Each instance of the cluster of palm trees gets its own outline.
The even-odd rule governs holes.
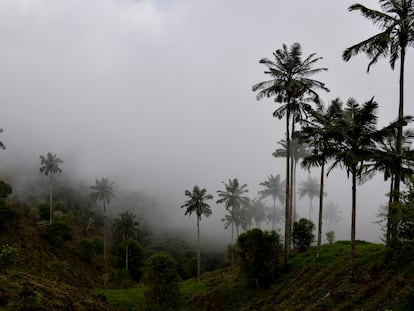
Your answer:
[[[258,91],[257,100],[268,97],[281,104],[272,114],[279,119],[286,118],[286,149],[285,222],[285,266],[288,262],[291,237],[293,206],[293,177],[295,159],[292,155],[291,143],[296,137],[307,143],[311,153],[303,158],[303,166],[308,168],[317,166],[321,168],[319,200],[318,246],[320,242],[322,221],[324,177],[335,167],[345,168],[352,181],[352,206],[350,268],[351,278],[354,277],[356,206],[356,186],[358,181],[378,170],[385,170],[392,182],[390,197],[390,203],[399,201],[401,181],[411,172],[410,167],[413,158],[404,146],[403,126],[410,122],[412,118],[404,116],[404,69],[406,48],[414,45],[414,0],[379,0],[382,11],[370,9],[360,4],[351,5],[349,11],[359,11],[381,29],[381,32],[345,50],[342,57],[346,61],[363,51],[370,59],[368,69],[382,57],[389,57],[392,69],[400,58],[399,104],[397,121],[381,129],[377,129],[376,123],[377,119],[376,112],[378,105],[373,98],[361,105],[351,98],[346,103],[345,109],[339,99],[333,100],[326,110],[320,100],[318,91],[329,91],[322,82],[312,79],[313,75],[328,70],[324,68],[314,68],[320,59],[313,54],[302,60],[301,44],[295,43],[289,48],[285,45],[273,53],[274,60],[264,58],[259,61],[267,67],[265,73],[272,79],[255,84],[252,91]],[[391,246],[396,237],[397,231],[395,217],[390,217],[388,223],[387,245]],[[384,149],[390,141],[394,149]],[[295,125],[301,125],[302,129],[296,130]],[[326,175],[325,164],[330,164]],[[316,109],[312,108],[311,103],[316,104]]]

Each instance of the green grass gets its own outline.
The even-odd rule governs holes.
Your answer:
[[[217,270],[203,274],[200,283],[193,279],[180,282],[180,289],[183,299],[182,310],[186,311],[205,310],[335,310],[412,310],[414,306],[414,264],[409,260],[393,269],[386,260],[386,250],[383,245],[369,243],[361,241],[356,241],[356,252],[355,273],[357,278],[355,282],[349,281],[349,263],[350,243],[346,241],[340,241],[330,245],[323,245],[321,249],[321,256],[318,260],[315,255],[317,251],[313,247],[302,253],[294,253],[291,257],[288,271],[281,273],[274,285],[269,289],[251,288],[241,274],[237,267]],[[119,310],[140,310],[144,309],[143,298],[143,285],[136,288],[125,290],[95,290],[95,294],[101,293],[105,295],[109,304]]]

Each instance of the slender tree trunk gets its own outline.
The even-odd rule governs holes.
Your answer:
[[[290,248],[290,230],[291,226],[290,215],[290,161],[290,135],[289,130],[290,112],[288,107],[286,115],[286,142],[287,146],[286,165],[286,187],[285,191],[286,195],[285,206],[285,228],[284,251],[285,249],[284,256],[284,264],[285,268],[287,268],[289,256]],[[288,100],[288,105],[290,104],[290,100]]]
[[[312,221],[312,212],[313,210],[312,199],[313,198],[309,197],[310,202],[309,209],[309,221]]]
[[[297,211],[297,206],[296,201],[297,203],[296,183],[297,169],[297,163],[295,159],[294,164],[294,168],[292,176],[293,180],[293,186],[292,190],[293,196],[293,221],[297,221],[297,216],[296,209]]]
[[[317,248],[317,252],[316,257],[319,258],[320,256],[321,241],[322,231],[323,208],[323,198],[324,190],[323,192],[324,186],[324,175],[325,161],[323,161],[321,165],[320,185],[319,202],[319,206],[318,225],[318,229]]]
[[[392,194],[394,187],[394,175],[392,172],[391,176],[390,189],[388,204],[387,224],[386,239],[386,246],[389,247],[390,245],[390,241],[392,222],[390,216],[392,212],[391,210],[392,208],[393,194]]]
[[[273,199],[274,203],[273,207],[274,211],[272,219],[272,230],[275,230],[276,216],[276,198]]]
[[[197,215],[197,280],[200,281],[200,235],[199,222],[199,218]]]
[[[105,200],[103,200],[104,217],[103,226],[103,230],[104,232],[103,237],[104,255],[104,260],[105,266],[107,262],[107,258],[106,241],[106,207]]]
[[[52,223],[53,219],[53,174],[51,174],[50,177],[49,185],[50,195],[50,213],[50,218],[49,222]]]
[[[125,258],[125,262],[126,272],[130,271],[129,270],[129,251],[128,238],[126,241],[127,245],[126,243]]]
[[[401,49],[400,73],[399,86],[399,103],[398,120],[402,122],[404,115],[404,78],[405,56],[406,51],[405,46],[402,46]],[[391,223],[390,244],[391,248],[394,248],[397,241],[397,233],[398,235],[396,211],[393,207],[392,209],[391,207],[388,221]],[[400,196],[401,169],[401,158],[398,158],[397,167],[396,166],[394,185],[393,198],[393,202],[399,202]],[[398,157],[402,154],[402,138],[403,126],[399,125],[397,129],[396,151]]]
[[[234,246],[234,218],[232,218],[231,231],[231,266],[233,265],[234,259],[234,248],[233,250]]]
[[[351,239],[350,260],[350,280],[353,281],[355,280],[354,270],[355,258],[355,242],[356,220],[356,168],[352,168],[352,206],[351,227]]]

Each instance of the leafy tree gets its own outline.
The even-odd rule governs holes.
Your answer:
[[[127,273],[129,270],[129,255],[130,253],[129,246],[134,237],[137,238],[138,227],[139,223],[135,219],[136,216],[132,213],[126,212],[120,214],[118,218],[114,219],[113,223],[113,227],[114,235],[118,242],[123,242],[125,250],[125,269]]]
[[[313,178],[309,175],[307,179],[300,182],[299,193],[299,197],[302,198],[305,196],[308,196],[310,202],[309,209],[309,220],[312,221],[312,215],[313,207],[312,202],[313,198],[318,196],[319,195],[320,185],[319,181],[315,178]]]
[[[257,193],[259,194],[261,198],[271,197],[273,201],[273,209],[274,209],[272,221],[272,228],[274,231],[275,227],[275,223],[276,221],[275,217],[277,213],[276,198],[277,200],[278,198],[281,203],[282,204],[284,200],[284,189],[285,187],[284,182],[282,182],[279,174],[275,176],[271,174],[266,181],[260,183],[260,187],[261,186],[265,188]]]
[[[301,218],[298,222],[294,222],[293,229],[293,241],[294,247],[298,249],[299,251],[303,251],[305,250],[314,242],[315,238],[313,231],[315,227],[312,221],[308,220],[304,218]]]
[[[307,109],[300,109],[301,106],[305,107],[308,101],[319,102],[319,96],[315,90],[328,90],[323,83],[310,78],[311,75],[327,70],[327,68],[312,68],[321,58],[315,58],[315,54],[309,55],[306,59],[302,60],[302,51],[300,43],[294,43],[289,50],[285,43],[281,49],[276,50],[273,54],[275,60],[273,61],[267,58],[260,59],[260,63],[264,65],[269,69],[264,73],[271,76],[271,80],[264,81],[253,85],[252,90],[259,91],[256,98],[259,100],[265,97],[274,97],[275,102],[286,104],[274,111],[273,115],[281,120],[285,115],[286,123],[286,148],[287,152],[286,161],[286,172],[285,231],[285,267],[288,263],[289,251],[291,238],[290,236],[292,220],[292,214],[290,210],[291,205],[290,172],[290,153],[291,137],[290,133],[294,131],[294,125],[300,118],[300,112]],[[292,129],[289,127],[292,120]]]
[[[185,215],[191,215],[192,213],[196,213],[197,219],[197,278],[200,282],[200,236],[199,223],[203,214],[206,218],[212,214],[211,207],[205,202],[214,198],[211,194],[207,194],[207,190],[203,187],[201,190],[199,186],[195,185],[191,193],[189,190],[185,190],[185,195],[190,198],[180,207],[182,208],[186,208]]]
[[[0,232],[5,230],[13,223],[21,218],[21,213],[15,206],[19,204],[12,204],[15,203],[20,203],[18,202],[14,202],[7,197],[12,193],[12,189],[11,185],[3,181],[0,181]]]
[[[171,256],[165,253],[158,253],[149,257],[145,263],[144,272],[144,285],[145,283],[144,297],[146,306],[146,310],[154,310],[158,311],[169,310],[177,310],[181,300],[178,283],[177,263]]]
[[[94,191],[90,193],[91,197],[94,202],[98,201],[102,201],[103,203],[104,221],[104,234],[103,238],[104,244],[104,262],[106,263],[107,254],[106,245],[106,235],[105,231],[106,221],[106,205],[108,204],[109,205],[114,194],[113,186],[114,182],[109,182],[109,178],[101,178],[100,180],[96,179],[95,184],[96,185],[89,187]]]
[[[49,222],[52,223],[53,217],[53,187],[54,175],[58,173],[61,173],[62,171],[58,165],[64,162],[59,158],[58,158],[56,154],[52,154],[51,152],[48,152],[46,156],[42,155],[40,155],[41,164],[40,171],[42,173],[49,177],[49,194],[50,214],[50,218]]]
[[[326,237],[330,245],[331,244],[335,241],[335,232],[331,230],[331,231],[326,232]]]
[[[279,235],[274,231],[268,232],[255,228],[243,233],[237,238],[237,249],[238,255],[241,261],[241,266],[249,281],[258,287],[270,285],[271,281],[275,279],[278,268],[278,258],[280,255],[282,249]]]
[[[414,0],[379,0],[382,11],[370,9],[361,4],[355,4],[349,7],[349,11],[360,11],[363,16],[371,21],[381,29],[381,32],[370,37],[346,49],[343,54],[343,59],[348,62],[351,57],[360,53],[364,52],[370,60],[366,71],[369,72],[371,65],[375,64],[381,57],[389,57],[389,62],[393,70],[398,59],[400,59],[399,98],[398,120],[400,121],[397,128],[396,153],[399,157],[402,153],[403,138],[404,100],[404,75],[406,51],[407,47],[414,46]],[[393,201],[399,201],[400,189],[400,184],[402,176],[401,159],[397,159],[397,165],[395,173],[395,178],[393,196]],[[387,228],[392,233],[387,233],[387,237],[391,236],[391,240],[396,240],[396,224],[393,224]],[[389,214],[393,211],[390,209]]]
[[[65,242],[73,239],[73,229],[71,225],[64,221],[54,221],[50,224],[47,225],[45,232],[45,237],[48,242],[52,245],[56,247],[61,247],[64,243]]]
[[[242,204],[248,201],[248,197],[244,196],[243,194],[248,192],[246,184],[240,185],[238,179],[234,178],[233,180],[229,180],[227,184],[223,182],[225,190],[218,190],[217,193],[220,198],[217,202],[217,204],[224,204],[227,211],[229,211],[232,218],[231,227],[232,227],[231,236],[231,244],[233,247],[234,241],[234,225],[236,224],[238,226],[239,222],[236,223],[236,218],[240,213],[238,214],[241,208]],[[232,252],[231,264],[233,264],[234,257]]]

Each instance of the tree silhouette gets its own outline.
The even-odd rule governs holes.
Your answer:
[[[106,265],[107,259],[106,234],[106,205],[109,205],[114,194],[113,187],[114,182],[109,182],[109,178],[101,178],[100,180],[96,179],[95,184],[96,185],[89,187],[94,191],[90,193],[91,198],[94,202],[99,201],[103,201],[104,223],[104,234],[103,238],[104,246],[104,261]]]
[[[411,0],[379,0],[382,11],[370,9],[360,4],[355,4],[349,7],[349,11],[360,11],[363,16],[371,21],[381,29],[381,32],[370,37],[346,49],[343,54],[343,59],[348,62],[351,57],[360,53],[364,52],[370,60],[366,71],[369,72],[371,65],[375,64],[381,57],[389,57],[389,62],[393,71],[395,66],[396,61],[400,58],[399,98],[398,119],[400,122],[397,130],[396,153],[399,157],[402,153],[403,135],[404,101],[404,76],[406,48],[410,46],[414,46],[414,2]],[[397,164],[395,175],[393,197],[393,201],[399,202],[400,184],[402,176],[401,159],[397,159]],[[393,224],[388,227],[392,232],[386,234],[391,236],[391,240],[396,241],[397,237],[396,224]],[[390,215],[390,219],[396,218]]]
[[[0,141],[0,149],[5,150],[6,148],[3,142]],[[0,127],[0,133],[4,132],[3,131],[2,127],[1,129]]]
[[[263,73],[271,76],[271,80],[264,81],[253,85],[252,90],[259,91],[256,97],[259,100],[265,97],[274,97],[274,101],[280,103],[284,103],[284,105],[274,111],[273,116],[280,119],[285,117],[286,121],[286,148],[288,153],[286,157],[286,183],[285,222],[285,254],[284,263],[287,267],[291,241],[292,213],[290,210],[291,193],[290,184],[290,147],[291,135],[290,123],[292,120],[292,134],[294,131],[294,124],[301,117],[298,108],[310,101],[319,102],[319,96],[315,90],[328,90],[323,83],[310,78],[310,76],[326,70],[328,68],[312,68],[321,58],[315,58],[315,54],[309,55],[306,59],[302,60],[302,51],[300,43],[293,43],[289,50],[285,44],[273,53],[274,61],[267,58],[261,58],[260,63],[265,65],[269,69]]]
[[[190,215],[195,212],[197,216],[197,278],[200,282],[200,237],[199,222],[202,216],[209,217],[212,213],[211,208],[205,201],[213,199],[213,197],[211,194],[207,194],[207,190],[205,188],[201,189],[196,184],[193,188],[192,193],[188,190],[185,191],[185,195],[190,198],[180,207],[186,209],[185,215]]]
[[[224,204],[226,209],[226,210],[230,211],[230,214],[232,218],[231,227],[232,227],[231,232],[231,245],[234,246],[234,225],[239,225],[235,223],[237,214],[241,208],[242,204],[247,202],[249,199],[245,196],[243,194],[248,192],[246,184],[240,185],[238,179],[234,178],[233,180],[229,180],[227,184],[223,182],[225,190],[218,190],[217,193],[220,198],[217,202],[217,204]],[[231,264],[233,264],[234,257],[232,252],[231,260]]]
[[[312,214],[313,208],[312,201],[314,197],[318,197],[320,188],[320,184],[318,180],[316,178],[312,178],[310,174],[306,180],[302,180],[299,185],[299,195],[300,199],[304,197],[304,196],[308,196],[310,204],[309,207],[309,221],[312,221]]]
[[[276,208],[277,210],[276,203],[276,198],[277,200],[278,198],[281,203],[282,204],[284,200],[284,189],[285,187],[284,182],[282,182],[279,174],[275,176],[271,174],[266,181],[260,183],[260,186],[262,186],[265,188],[257,193],[259,194],[261,198],[271,197],[273,201],[273,206],[274,212],[272,213],[274,217],[272,219],[272,229],[275,229],[275,224],[276,220],[275,217],[277,213]]]
[[[60,163],[64,162],[55,155],[57,154],[53,154],[49,151],[46,156],[42,155],[40,155],[41,164],[40,171],[42,173],[49,177],[49,193],[50,215],[50,223],[52,222],[53,218],[53,187],[54,175],[58,173],[61,173],[62,171],[59,166]]]
[[[113,227],[115,236],[119,241],[123,241],[125,245],[125,268],[128,273],[129,267],[129,242],[134,239],[131,237],[137,236],[138,228],[139,223],[135,219],[136,215],[127,211],[120,214],[118,218],[114,219]]]

